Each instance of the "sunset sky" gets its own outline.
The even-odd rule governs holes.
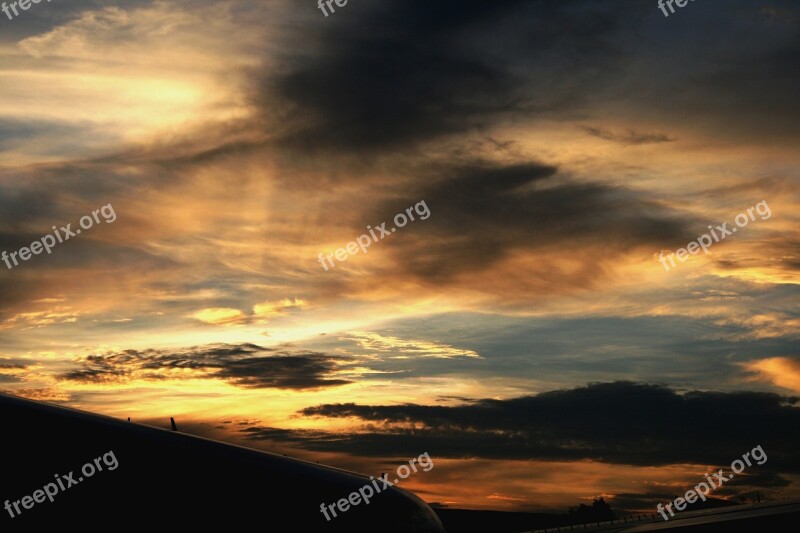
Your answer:
[[[428,452],[436,466],[401,483],[430,503],[457,508],[559,511],[602,495],[617,509],[649,511],[760,444],[769,458],[714,495],[732,499],[758,491],[769,500],[800,496],[800,74],[800,4],[786,0],[701,0],[665,17],[653,0],[352,0],[326,17],[313,0],[57,0],[35,4],[12,19],[0,12],[0,252],[12,253],[97,210],[112,205],[114,216],[15,266],[0,262],[0,391],[162,426],[175,416],[182,431],[373,474]],[[334,253],[409,208],[418,218],[341,262]],[[724,223],[738,230],[668,270],[658,261]],[[322,268],[318,255],[334,254],[335,267]],[[757,205],[741,228],[733,220]]]

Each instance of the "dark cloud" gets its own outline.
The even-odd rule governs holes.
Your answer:
[[[228,362],[216,376],[230,381],[235,384],[243,387],[262,388],[274,388],[303,389],[334,386],[350,383],[350,380],[334,379],[326,377],[336,370],[336,359],[323,354],[313,353],[294,355],[279,355],[242,359]]]
[[[288,141],[303,148],[330,147],[357,151],[399,146],[463,131],[516,114],[535,115],[568,108],[583,100],[587,84],[600,82],[602,72],[613,69],[621,51],[611,40],[617,30],[643,11],[639,6],[618,3],[569,0],[558,2],[511,0],[489,2],[478,0],[407,1],[348,7],[347,15],[330,17],[321,24],[307,26],[305,38],[315,54],[299,58],[275,79],[265,82],[265,108],[282,110],[281,120],[291,124]]]
[[[515,250],[532,250],[557,246],[566,251],[577,249],[587,265],[578,275],[591,277],[603,274],[596,266],[597,258],[585,251],[585,247],[602,246],[605,251],[624,252],[643,245],[655,251],[667,243],[685,242],[690,222],[679,218],[666,209],[626,188],[598,183],[573,182],[557,174],[557,167],[533,163],[527,163],[505,166],[476,161],[471,165],[445,170],[431,179],[434,183],[406,198],[424,200],[432,214],[426,221],[419,220],[394,236],[391,251],[406,270],[422,278],[437,282],[449,281],[463,273],[486,270]],[[397,201],[386,202],[373,212],[373,220],[403,211],[410,202],[404,204]],[[394,225],[390,217],[387,228]]]
[[[15,358],[0,358],[0,371],[5,370],[24,369],[30,366],[30,362],[21,359]]]
[[[715,137],[743,138],[765,144],[795,142],[800,132],[800,108],[796,96],[800,88],[800,72],[796,67],[800,52],[800,33],[797,22],[800,11],[795,3],[766,0],[730,0],[722,10],[717,4],[693,2],[690,9],[668,19],[653,20],[651,25],[641,28],[649,35],[634,42],[636,61],[625,79],[617,80],[616,84],[626,97],[626,106],[631,116],[652,117]]]
[[[0,384],[18,383],[23,382],[21,378],[10,371],[24,370],[30,367],[30,363],[20,359],[4,358],[0,358]]]
[[[0,148],[8,149],[14,146],[30,140],[38,135],[49,132],[62,133],[73,133],[78,129],[69,127],[56,122],[41,121],[29,119],[25,121],[14,119],[5,118],[0,120]]]
[[[757,244],[746,254],[741,253],[723,258],[713,258],[714,262],[720,269],[729,270],[761,268],[768,268],[793,272],[800,271],[800,239],[789,236],[780,231],[766,233],[760,236]]]
[[[797,7],[766,0],[733,0],[724,7],[697,4],[667,21],[655,6],[622,0],[502,1],[413,0],[347,7],[347,12],[307,25],[302,55],[290,54],[291,63],[265,82],[261,105],[272,114],[267,122],[288,124],[285,138],[303,149],[322,147],[356,151],[402,148],[448,135],[480,130],[503,123],[541,117],[569,120],[599,114],[609,102],[621,106],[624,115],[657,116],[668,122],[680,115],[682,123],[704,130],[727,128],[721,135],[746,135],[756,138],[786,136],[796,139],[799,107],[795,96],[800,88],[800,74],[795,66],[800,53]],[[612,133],[602,124],[597,129],[603,138],[625,143],[665,142],[672,139],[662,134]]]
[[[710,109],[718,112],[735,109],[729,116],[732,120],[737,116],[753,128],[763,133],[778,133],[796,138],[800,133],[800,104],[796,98],[800,90],[800,72],[797,67],[800,56],[800,32],[796,22],[793,22],[793,36],[781,47],[735,56],[702,79],[696,94],[690,96],[692,102],[687,102],[691,109]],[[761,29],[769,32],[769,24],[765,22]]]
[[[60,214],[64,212],[64,207],[60,205],[60,190],[51,188],[49,183],[44,183],[38,179],[25,179],[21,185],[18,180],[10,181],[0,180],[0,207],[3,213],[0,230],[7,228],[18,231],[30,223],[49,217],[49,224],[43,228],[45,232],[61,218]],[[0,178],[11,177],[11,172],[0,169]],[[3,241],[9,238],[0,234],[0,245],[5,245]],[[30,174],[26,173],[24,178],[31,178]]]
[[[59,375],[62,380],[85,382],[117,382],[135,379],[180,379],[184,377],[197,377],[197,373],[192,373],[188,376],[168,371],[182,370],[193,370],[199,372],[202,377],[225,380],[235,385],[247,388],[310,389],[342,385],[351,381],[329,377],[337,370],[343,359],[315,352],[301,352],[295,353],[279,352],[253,344],[230,345],[224,344],[189,348],[181,351],[151,350],[142,351],[130,350],[102,355],[91,355],[81,359],[79,368]]]
[[[753,469],[753,474],[770,470],[800,472],[796,450],[800,440],[800,411],[797,398],[789,398],[770,393],[740,392],[729,393],[692,391],[681,394],[662,386],[621,382],[614,382],[505,400],[483,400],[469,405],[457,406],[327,404],[304,409],[298,413],[304,416],[335,418],[355,418],[367,424],[360,431],[351,433],[331,433],[325,439],[316,435],[306,440],[301,432],[285,436],[269,428],[248,428],[248,438],[281,441],[290,438],[304,448],[316,451],[340,451],[368,455],[403,455],[424,449],[438,457],[549,460],[591,460],[619,464],[650,466],[686,463],[692,464],[725,465],[761,444],[769,461]]]
[[[0,321],[6,319],[15,305],[30,300],[32,295],[41,292],[40,284],[35,280],[28,277],[23,278],[19,276],[11,276],[7,269],[6,263],[0,263],[0,295],[2,298],[2,307],[0,307]]]

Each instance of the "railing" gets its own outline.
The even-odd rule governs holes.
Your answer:
[[[619,519],[608,521],[560,526],[523,532],[521,533],[548,533],[590,530],[612,525],[616,525],[640,523],[649,523],[664,520],[657,514],[630,514]]]

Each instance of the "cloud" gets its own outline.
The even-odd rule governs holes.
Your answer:
[[[414,357],[426,357],[444,359],[448,359],[460,357],[478,358],[482,357],[478,353],[472,350],[460,349],[449,345],[421,340],[405,340],[397,337],[387,336],[372,332],[354,331],[343,338],[357,342],[362,348],[383,353],[395,353],[394,358],[403,359]]]
[[[287,299],[282,300],[257,304],[253,308],[253,312],[256,316],[263,317],[269,317],[282,314],[291,309],[303,309],[308,307],[309,303],[304,300],[296,298],[292,299]]]
[[[30,366],[30,361],[26,361],[22,359],[8,358],[0,357],[0,370],[15,370],[24,369]]]
[[[624,382],[613,382],[504,400],[487,399],[461,406],[327,404],[305,408],[298,413],[304,416],[355,420],[366,424],[356,432],[330,433],[324,440],[316,436],[298,445],[316,451],[340,451],[368,455],[402,455],[423,448],[440,457],[571,461],[588,460],[627,465],[724,464],[760,444],[768,454],[771,468],[777,471],[800,472],[796,449],[800,436],[800,411],[797,398],[789,398],[770,393],[689,391],[682,394],[662,386]],[[249,438],[280,440],[285,437],[251,427],[247,432]]]
[[[636,17],[642,8],[576,0],[566,0],[556,3],[509,0],[494,3],[478,0],[444,0],[433,3],[422,0],[407,0],[348,10],[346,16],[331,17],[323,25],[310,23],[302,53],[274,79],[265,81],[261,106],[284,110],[280,118],[290,124],[284,139],[302,148],[326,147],[352,151],[377,150],[407,145],[473,129],[520,114],[534,116],[578,106],[584,99],[584,87],[598,84],[605,66],[612,67],[621,50],[612,43],[612,36],[627,20]],[[364,26],[377,29],[366,33],[358,30]]]
[[[54,324],[63,323],[73,323],[77,321],[81,313],[73,310],[68,306],[58,306],[46,311],[42,311],[18,313],[1,322],[0,323],[0,329],[16,327],[23,327],[23,329],[42,327]]]
[[[307,389],[342,385],[352,382],[342,379],[332,379],[328,377],[336,371],[337,363],[342,359],[316,353],[305,353],[293,355],[276,355],[268,357],[242,359],[230,362],[216,375],[241,387],[260,388]]]
[[[221,325],[241,323],[246,320],[246,317],[242,311],[230,308],[208,308],[198,311],[190,316],[195,319],[208,324]]]
[[[61,156],[69,157],[101,147],[107,149],[122,140],[143,140],[157,130],[174,132],[192,122],[195,127],[211,117],[223,122],[244,113],[234,94],[241,90],[239,68],[257,63],[257,59],[242,52],[261,40],[255,32],[237,31],[241,21],[233,3],[225,2],[212,5],[202,2],[179,6],[172,2],[144,2],[138,1],[126,2],[124,8],[83,4],[80,12],[16,43],[14,53],[6,53],[11,63],[6,73],[13,82],[0,88],[4,100],[15,104],[0,108],[0,119],[55,123],[60,131],[74,130],[71,135],[80,139],[80,143],[58,142]],[[52,132],[37,136],[42,142],[52,138]],[[86,131],[81,133],[76,129],[80,124]],[[181,69],[172,68],[180,62]]]
[[[753,381],[760,381],[774,384],[776,386],[792,391],[796,393],[800,393],[800,362],[797,358],[781,357],[775,357],[754,361],[740,364],[752,375],[748,378]]]
[[[23,381],[22,377],[31,366],[31,361],[21,359],[0,357],[0,383],[18,383]]]
[[[206,308],[189,315],[193,318],[202,322],[213,325],[232,325],[247,324],[257,322],[264,323],[267,319],[283,315],[292,310],[299,310],[309,308],[309,303],[305,300],[296,298],[292,299],[286,299],[260,303],[254,305],[252,314],[247,314],[238,309],[230,308]]]
[[[615,133],[601,128],[593,127],[583,127],[582,129],[590,135],[606,140],[626,145],[634,145],[660,143],[671,142],[677,140],[663,133],[642,133],[631,129],[624,133]]]
[[[64,402],[69,402],[72,398],[70,392],[55,388],[45,387],[41,388],[19,388],[11,390],[4,390],[0,389],[0,392],[11,395],[15,395],[21,397],[34,400],[59,403]]]
[[[597,265],[597,257],[607,254],[612,248],[615,253],[630,252],[639,248],[656,249],[664,243],[684,242],[690,222],[679,218],[670,210],[630,189],[601,183],[576,182],[559,173],[556,167],[532,162],[506,165],[476,160],[471,164],[445,169],[425,180],[434,184],[422,187],[413,195],[424,200],[431,211],[430,218],[395,235],[390,250],[399,267],[421,280],[437,284],[469,283],[471,287],[482,285],[474,274],[485,273],[520,254],[526,257],[526,274],[512,290],[518,296],[539,280],[546,281],[536,286],[539,291],[556,291],[589,285],[605,276],[605,271]],[[389,213],[402,212],[404,205],[394,199],[383,203],[373,214],[375,221]],[[560,254],[549,254],[556,247]]]
[[[279,352],[253,344],[222,344],[188,348],[176,351],[162,350],[127,350],[120,352],[86,356],[78,361],[78,368],[58,375],[59,379],[87,384],[108,382],[123,383],[140,380],[193,379],[218,379],[226,381],[233,385],[246,388],[313,389],[343,385],[351,381],[333,377],[341,364],[348,362],[346,357],[335,357],[315,352],[301,352],[295,353]]]

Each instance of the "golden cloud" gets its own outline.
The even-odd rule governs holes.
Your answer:
[[[750,381],[757,381],[768,382],[782,388],[790,390],[794,392],[800,392],[800,361],[787,357],[775,357],[756,361],[748,362],[741,365],[748,371],[752,373]]]
[[[242,311],[231,308],[207,308],[193,313],[190,317],[205,323],[215,325],[223,325],[238,324],[243,322],[246,320],[246,316]]]
[[[301,299],[296,298],[292,299],[287,299],[271,302],[265,302],[260,304],[256,304],[253,308],[254,314],[260,317],[267,317],[281,314],[290,309],[302,309],[308,307],[308,302]]]

